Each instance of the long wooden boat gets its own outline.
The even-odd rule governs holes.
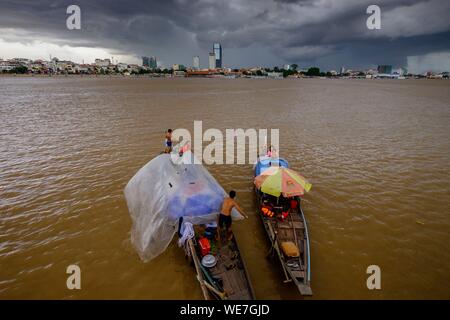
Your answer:
[[[232,239],[228,241],[222,241],[221,247],[217,241],[213,239],[213,243],[216,249],[215,256],[217,262],[215,266],[210,268],[204,267],[201,262],[201,252],[195,237],[187,240],[185,245],[185,249],[190,260],[194,265],[197,278],[200,284],[205,300],[254,300],[255,296],[247,268],[239,250],[234,233]],[[199,228],[195,226],[197,235]]]
[[[280,199],[263,193],[255,187],[257,203],[257,213],[260,217],[271,244],[271,249],[270,254],[278,256],[280,262],[286,279],[285,282],[293,282],[297,287],[301,295],[308,296],[312,295],[311,284],[310,248],[307,224],[301,205],[301,200],[299,196],[293,198],[298,204],[295,208],[291,208],[288,217],[281,221],[275,216],[271,217],[264,216],[261,211],[262,206],[269,204],[274,208],[274,211],[282,211],[283,209]],[[283,250],[283,243],[295,243],[299,252],[299,257],[287,256]],[[280,157],[277,164],[288,168],[288,162]],[[255,176],[260,175],[261,166],[255,165]]]

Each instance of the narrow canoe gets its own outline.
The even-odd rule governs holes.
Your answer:
[[[255,296],[248,272],[244,261],[239,250],[235,236],[234,234],[232,240],[224,242],[221,247],[214,241],[217,249],[215,256],[217,260],[217,264],[211,268],[206,268],[201,264],[200,251],[199,247],[196,242],[195,237],[186,241],[186,251],[189,258],[193,263],[198,280],[205,300],[224,300],[228,299],[235,300],[254,300]]]
[[[266,195],[256,188],[255,189],[257,204],[257,213],[260,217],[271,244],[271,255],[277,254],[286,278],[285,282],[293,282],[297,287],[301,295],[308,296],[312,295],[311,284],[310,245],[307,224],[301,205],[301,201],[300,197],[294,197],[298,204],[295,209],[291,209],[287,218],[281,221],[275,217],[270,218],[265,216],[261,213],[261,209],[264,204],[270,203],[275,209],[281,210],[281,206],[278,205],[278,199],[274,197]],[[282,249],[282,243],[292,242],[297,246],[299,253],[299,257],[289,257],[285,255]],[[255,176],[260,175],[261,165],[255,165]],[[280,158],[278,165],[288,167],[287,161]]]

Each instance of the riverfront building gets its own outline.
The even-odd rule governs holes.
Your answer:
[[[149,62],[149,68],[152,69],[156,69],[157,67],[157,60],[155,56],[151,56],[153,57],[150,57]]]
[[[214,43],[213,47],[213,51],[215,58],[215,68],[221,68],[223,67],[222,62],[222,48],[220,43]]]
[[[153,57],[144,57],[146,56],[142,57],[142,65],[151,69],[156,69],[157,67],[157,62],[156,57],[152,56]]]
[[[194,70],[198,70],[200,68],[199,57],[200,56],[194,56],[193,59],[193,68]]]
[[[147,67],[149,67],[149,62],[150,58],[145,56],[143,56],[142,59],[142,66]]]
[[[379,65],[377,69],[379,74],[392,74],[392,65]]]
[[[111,60],[109,59],[95,59],[95,65],[98,67],[109,67],[107,66],[111,65]],[[58,62],[60,62],[59,60]]]
[[[209,53],[209,69],[215,69],[216,67],[216,63],[215,54],[213,53]]]

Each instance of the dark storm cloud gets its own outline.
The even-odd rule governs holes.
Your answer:
[[[111,49],[115,52],[134,55],[155,54],[168,62],[190,62],[191,57],[202,52],[204,58],[214,42],[219,41],[223,44],[226,64],[243,65],[259,62],[273,65],[288,62],[303,64],[321,63],[325,68],[343,64],[359,66],[378,63],[382,60],[400,65],[405,64],[407,56],[450,50],[450,2],[446,0],[343,0],[232,0],[226,1],[212,0],[116,1],[97,0],[53,1],[45,0],[23,1],[0,1],[0,29],[7,30],[0,38],[25,42],[37,39],[43,39],[54,43],[93,47],[98,46]],[[80,5],[82,13],[82,31],[70,31],[65,28],[66,8],[71,4]],[[382,12],[382,29],[373,31],[366,29],[366,8],[371,4],[380,5]],[[227,52],[232,59],[226,62]]]

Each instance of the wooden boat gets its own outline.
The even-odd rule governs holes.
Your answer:
[[[215,255],[217,263],[213,268],[207,268],[202,265],[200,250],[195,237],[186,241],[185,248],[187,255],[194,266],[205,300],[254,300],[255,296],[247,269],[239,250],[235,235],[233,235],[232,239],[219,246],[217,239],[212,241],[216,249]],[[197,235],[200,228],[195,225]]]
[[[269,254],[278,256],[280,262],[286,279],[284,282],[293,282],[297,287],[301,295],[308,296],[312,295],[312,291],[310,286],[311,276],[310,253],[310,248],[307,224],[301,205],[301,200],[299,196],[291,198],[296,201],[298,205],[294,208],[289,208],[289,214],[285,219],[281,221],[277,218],[277,214],[286,209],[286,198],[277,198],[263,193],[255,187],[257,203],[257,213],[260,217],[271,244],[271,249]],[[297,245],[299,257],[288,257],[282,249],[283,243],[288,243],[290,242]],[[275,216],[271,217],[264,216],[261,212],[261,208],[268,204],[272,206]],[[280,157],[276,165],[288,167],[288,162]],[[261,165],[255,165],[255,176],[260,175]],[[273,164],[269,163],[269,166]]]
[[[170,154],[166,153],[158,155],[137,172],[129,181],[124,191],[131,217],[133,221],[132,236],[132,241],[142,260],[149,261],[163,252],[171,242],[175,233],[174,226],[178,220],[179,245],[183,246],[187,255],[195,267],[196,273],[205,299],[255,299],[248,272],[240,252],[235,235],[230,240],[218,242],[216,238],[217,228],[215,228],[216,216],[222,203],[225,192],[211,174],[202,165],[198,165],[193,153],[184,147],[175,147]],[[212,254],[205,261],[204,267],[201,262],[202,254]],[[204,238],[201,242],[203,246],[198,246],[198,240]],[[232,211],[232,217],[237,217],[237,212]],[[224,235],[221,239],[227,239]]]

